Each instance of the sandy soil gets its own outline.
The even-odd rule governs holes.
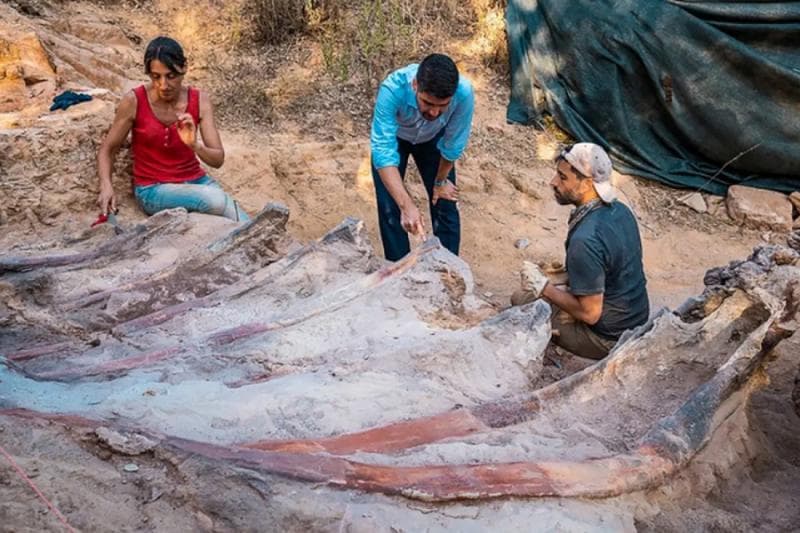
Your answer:
[[[504,304],[517,286],[517,272],[522,260],[542,261],[563,260],[563,245],[569,208],[557,205],[548,184],[553,172],[549,158],[541,159],[538,153],[551,154],[554,144],[547,134],[531,128],[505,124],[504,111],[508,91],[479,70],[466,68],[478,88],[477,107],[473,133],[467,153],[458,166],[461,193],[462,235],[462,255],[471,266],[481,289]],[[258,210],[267,200],[279,200],[291,208],[290,228],[302,239],[315,238],[348,214],[364,219],[375,246],[380,249],[374,193],[368,158],[368,123],[354,124],[333,111],[330,118],[331,135],[292,133],[293,119],[256,134],[227,133],[224,138],[229,156],[220,176],[250,211]],[[694,212],[676,201],[684,193],[633,177],[619,176],[626,203],[633,206],[641,222],[645,265],[653,308],[676,305],[702,289],[702,277],[707,269],[747,255],[754,245],[771,236],[741,228],[731,223],[722,205],[714,214]],[[421,206],[425,195],[416,172],[410,172],[406,182]],[[522,250],[514,246],[519,239],[525,239],[531,244]],[[335,130],[353,128],[355,133],[348,137]]]

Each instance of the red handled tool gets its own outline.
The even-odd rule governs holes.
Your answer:
[[[107,214],[101,213],[95,221],[91,225],[92,228],[100,224],[106,223],[110,223],[113,227],[116,234],[120,234],[124,232],[123,228],[119,224],[116,217],[115,212],[111,212]]]

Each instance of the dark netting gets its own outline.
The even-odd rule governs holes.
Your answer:
[[[740,184],[788,192],[800,189],[800,2],[715,2],[626,0],[508,0],[507,24],[512,73],[512,93],[507,115],[509,121],[537,125],[543,113],[550,113],[559,125],[578,140],[594,142],[608,148],[618,170],[671,184],[723,194],[729,185]]]

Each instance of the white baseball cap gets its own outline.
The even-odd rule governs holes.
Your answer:
[[[585,176],[592,178],[595,190],[603,202],[609,203],[614,201],[617,197],[616,191],[611,181],[612,169],[612,164],[607,152],[600,146],[592,143],[580,142],[562,151],[560,157],[567,161],[576,171]]]

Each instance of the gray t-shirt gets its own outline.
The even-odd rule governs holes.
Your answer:
[[[626,330],[643,324],[649,317],[649,304],[643,267],[641,239],[636,221],[628,207],[617,201],[601,206],[587,214],[568,235],[566,243],[566,265],[571,293],[581,296],[603,293],[603,306],[600,321],[589,327],[603,338],[616,339]]]

